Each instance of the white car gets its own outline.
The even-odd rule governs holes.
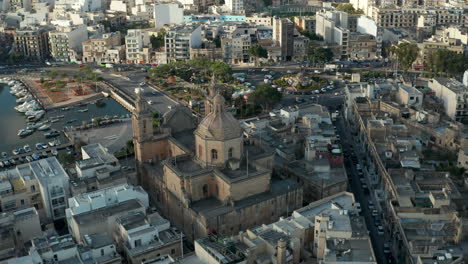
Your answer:
[[[378,228],[378,235],[384,235],[384,229],[382,225],[379,225]]]
[[[152,104],[156,103],[154,101],[150,100],[148,100],[148,104],[152,105]]]
[[[264,68],[260,70],[263,72],[267,72],[269,70],[265,68]]]
[[[290,74],[294,73],[290,70],[287,70],[288,75],[289,74]]]

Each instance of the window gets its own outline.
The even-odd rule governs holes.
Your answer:
[[[104,256],[104,249],[101,249],[101,256]]]
[[[208,196],[208,185],[204,184],[206,185],[203,185],[202,189],[203,193],[203,196],[206,197]]]
[[[217,160],[218,156],[218,153],[216,149],[212,149],[211,152],[212,161],[213,160]]]
[[[171,249],[171,255],[174,255],[175,253],[175,249]]]
[[[233,148],[229,148],[228,153],[228,158],[232,158],[233,156]]]
[[[198,145],[200,146],[198,148],[199,156],[202,156],[203,154],[203,149],[202,145]]]
[[[35,185],[31,185],[30,190],[31,188],[31,192],[35,192]]]

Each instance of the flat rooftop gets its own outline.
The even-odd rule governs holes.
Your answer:
[[[374,256],[369,239],[347,239],[342,241],[338,241],[332,239],[328,240],[327,239],[326,248],[331,251],[325,256],[324,261],[325,263],[330,262],[359,262],[363,263],[368,262],[376,262],[375,256]]]
[[[117,215],[123,213],[129,212],[135,210],[139,210],[144,211],[145,207],[140,201],[136,199],[130,200],[108,206],[103,208],[82,213],[82,214],[72,216],[78,224],[81,225],[92,224],[97,221],[103,221],[100,219],[106,219],[110,216]]]

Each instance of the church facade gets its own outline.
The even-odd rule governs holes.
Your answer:
[[[138,95],[133,121],[135,155],[137,160],[140,184],[147,190],[156,209],[193,240],[213,233],[217,233],[224,236],[232,235],[252,227],[277,221],[279,217],[289,215],[294,209],[302,207],[303,190],[294,180],[273,177],[273,165],[274,151],[258,145],[245,139],[238,120],[225,110],[225,99],[220,95],[211,96],[207,115],[198,123],[189,109],[179,106],[172,109],[163,116],[161,124],[154,126],[153,115],[142,98]]]

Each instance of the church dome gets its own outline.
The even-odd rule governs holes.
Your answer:
[[[219,141],[232,139],[240,137],[242,134],[242,128],[241,128],[238,120],[233,117],[230,113],[226,112],[224,106],[225,100],[222,95],[217,94],[213,99],[213,111],[206,116],[200,123],[196,131],[196,133],[205,138],[212,138]]]

